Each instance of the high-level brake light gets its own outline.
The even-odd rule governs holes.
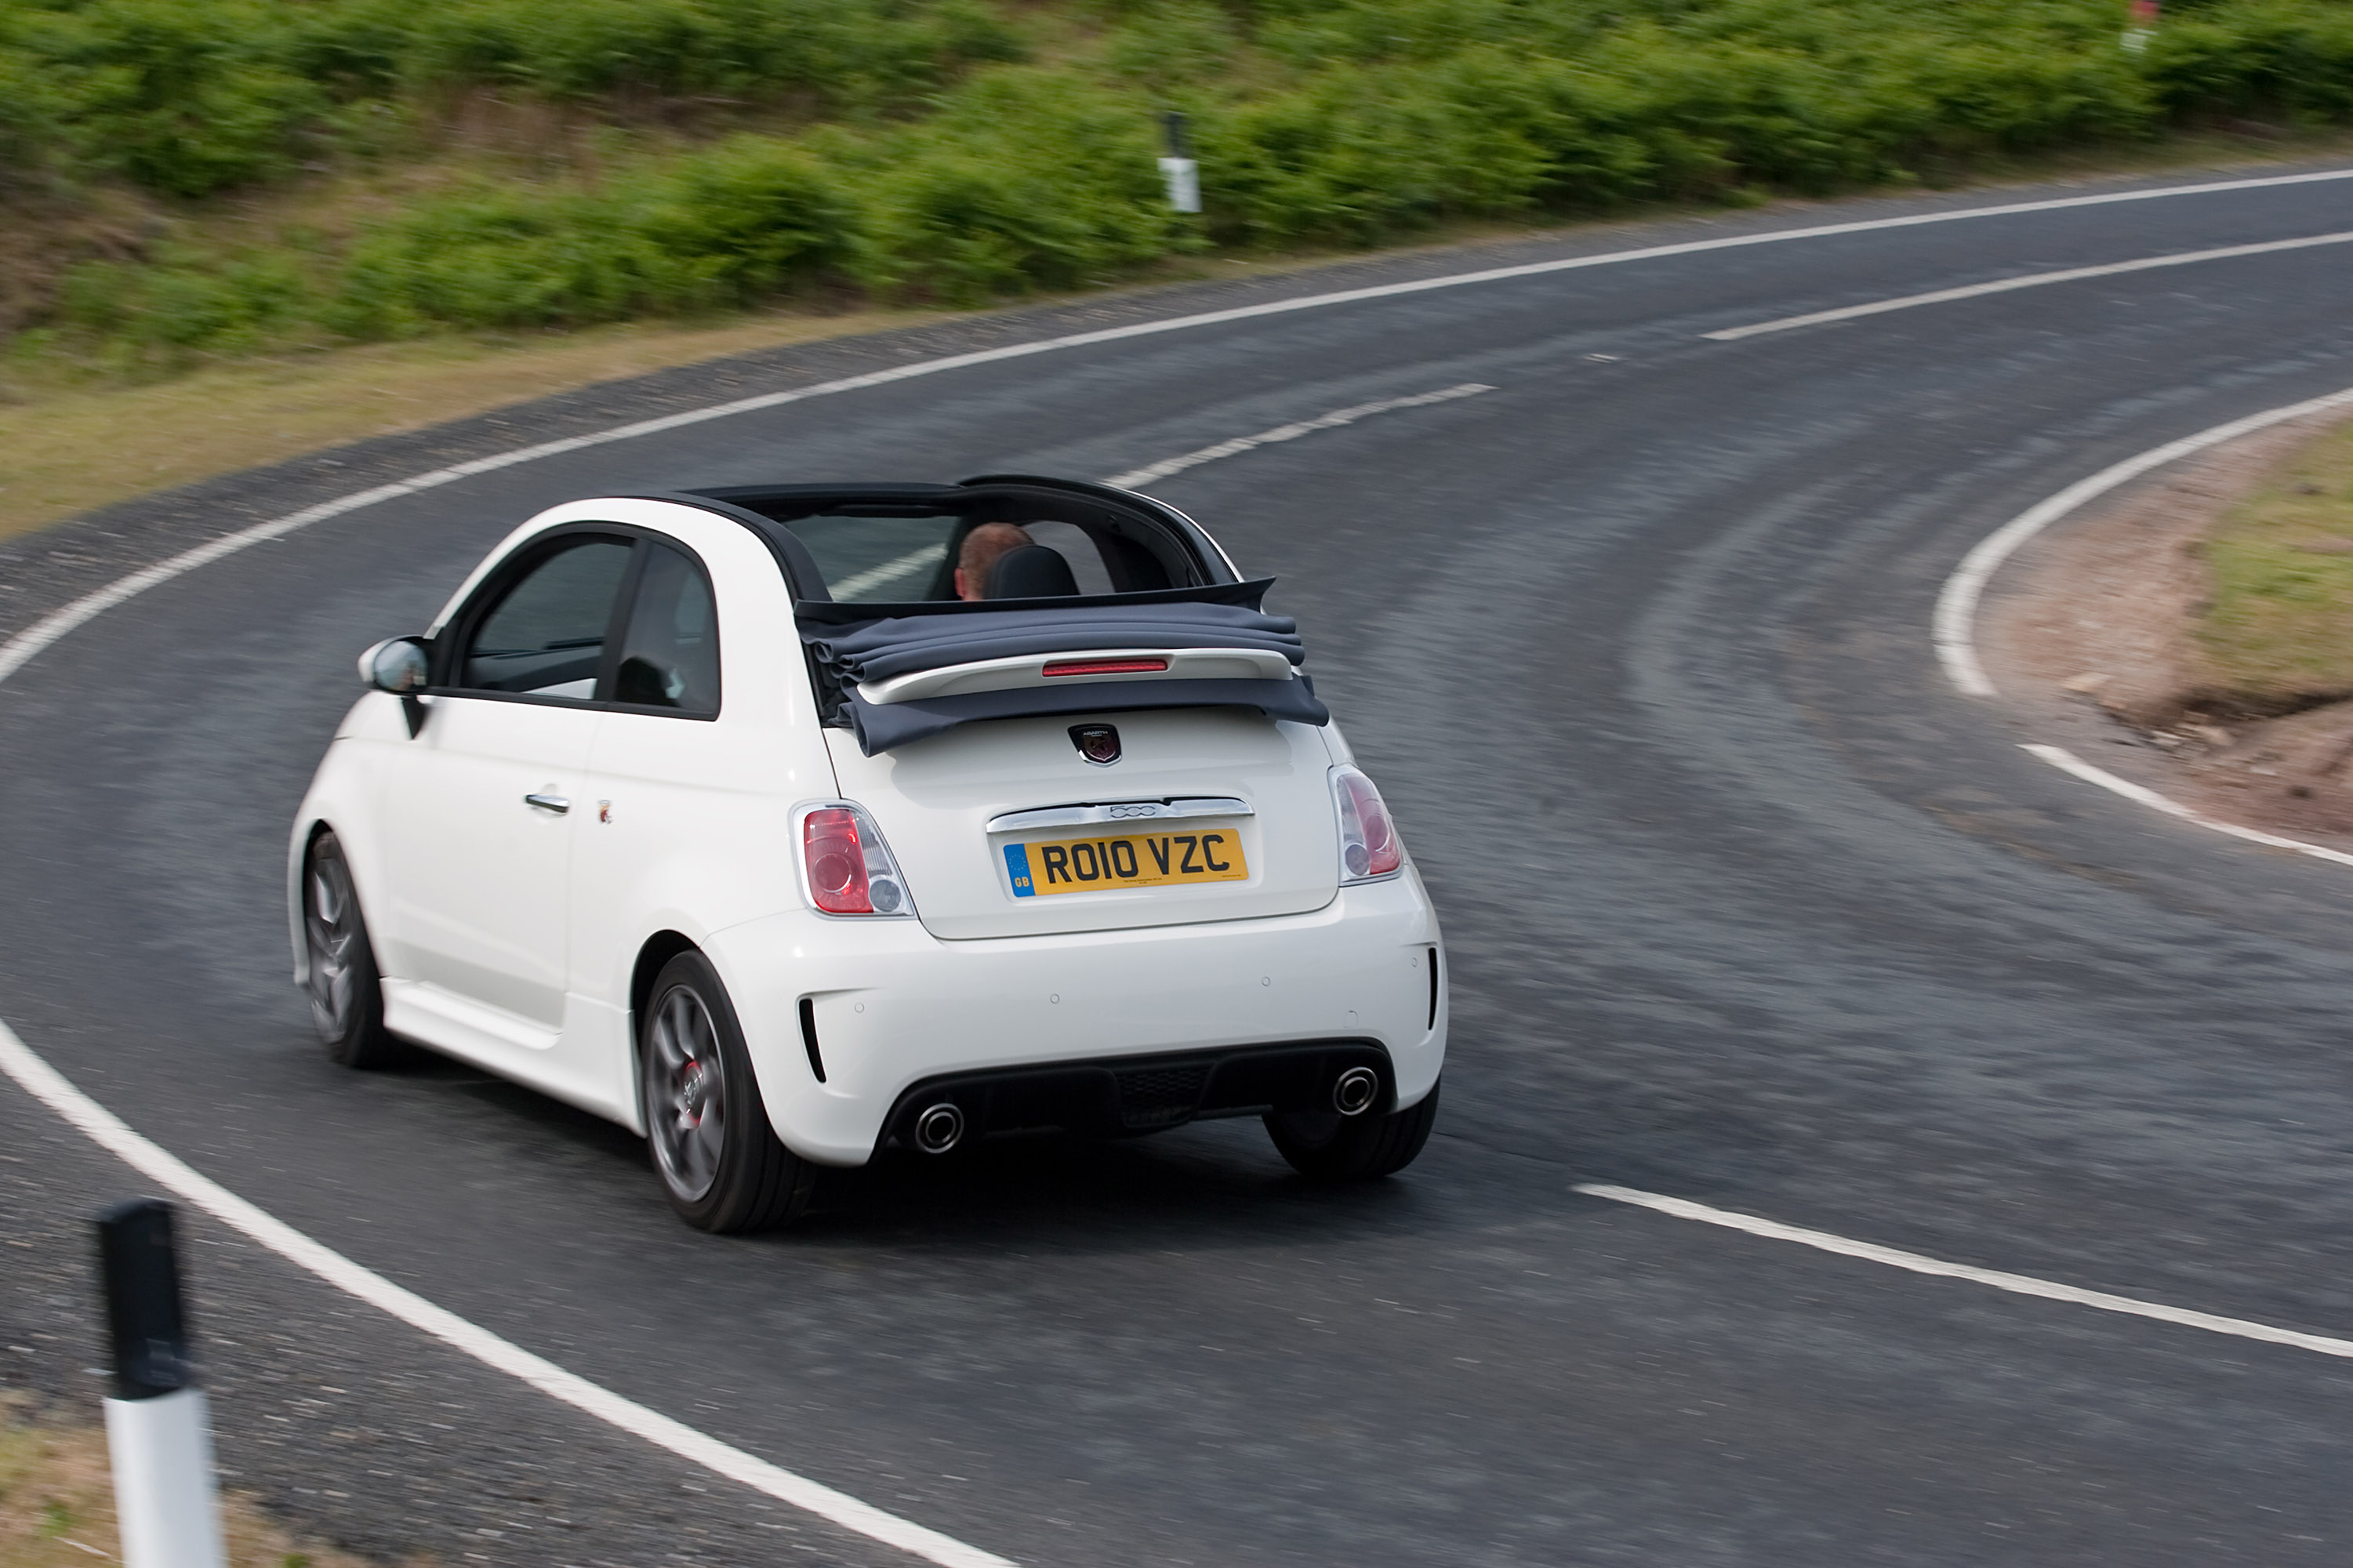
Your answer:
[[[1396,873],[1403,864],[1402,846],[1380,795],[1367,776],[1351,765],[1335,766],[1330,776],[1340,821],[1341,881],[1345,883],[1377,879]]]
[[[1170,665],[1166,657],[1143,656],[1127,658],[1049,661],[1043,665],[1041,674],[1047,678],[1089,675],[1154,673],[1166,671]]]
[[[893,916],[912,913],[903,879],[880,834],[862,810],[846,804],[824,804],[802,809],[800,829],[802,869],[809,899],[818,911],[833,915]]]

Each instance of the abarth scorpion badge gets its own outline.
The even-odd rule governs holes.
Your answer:
[[[1072,725],[1069,731],[1074,744],[1085,761],[1092,764],[1108,766],[1118,762],[1122,755],[1121,741],[1115,727],[1106,724]]]

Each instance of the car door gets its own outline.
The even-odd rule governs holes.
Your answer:
[[[602,1040],[587,1047],[618,1095],[628,1092],[630,984],[642,942],[656,931],[679,931],[692,939],[799,901],[792,881],[788,804],[799,796],[832,794],[831,772],[814,736],[816,716],[806,698],[792,710],[789,688],[807,689],[788,599],[774,562],[752,533],[731,522],[678,519],[682,539],[645,538],[625,629],[617,638],[614,698],[596,737],[588,802],[575,847],[572,941],[575,1016]]]
[[[436,1045],[541,1083],[563,1073],[550,1054],[565,1023],[569,857],[585,804],[579,798],[611,668],[607,647],[637,544],[617,531],[574,526],[532,540],[491,574],[440,635],[425,723],[384,772],[377,817],[385,836],[387,1024]]]

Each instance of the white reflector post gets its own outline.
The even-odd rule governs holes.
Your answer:
[[[206,1398],[201,1389],[191,1387],[156,1397],[134,1400],[106,1398],[105,1417],[125,1568],[225,1568]]]
[[[1187,115],[1171,110],[1164,117],[1166,154],[1158,160],[1171,209],[1181,214],[1198,214],[1201,210],[1198,165],[1192,155]]]
[[[171,1205],[150,1197],[121,1204],[100,1215],[96,1226],[115,1394],[105,1401],[105,1415],[125,1568],[225,1568],[207,1405],[195,1382],[178,1271]]]
[[[1198,214],[1201,210],[1197,161],[1189,158],[1163,156],[1158,161],[1158,166],[1163,174],[1171,208],[1180,214]]]

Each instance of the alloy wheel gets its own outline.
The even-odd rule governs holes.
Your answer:
[[[315,1024],[322,1038],[332,1043],[343,1039],[350,1032],[354,1006],[353,944],[360,939],[356,900],[349,870],[338,855],[315,855],[307,874],[304,925],[309,966],[308,993]]]
[[[717,1178],[723,1151],[727,1104],[725,1075],[716,1031],[703,1000],[691,987],[680,985],[666,993],[655,1008],[646,1035],[645,1101],[654,1150],[666,1182],[683,1199],[694,1202],[708,1193]]]

